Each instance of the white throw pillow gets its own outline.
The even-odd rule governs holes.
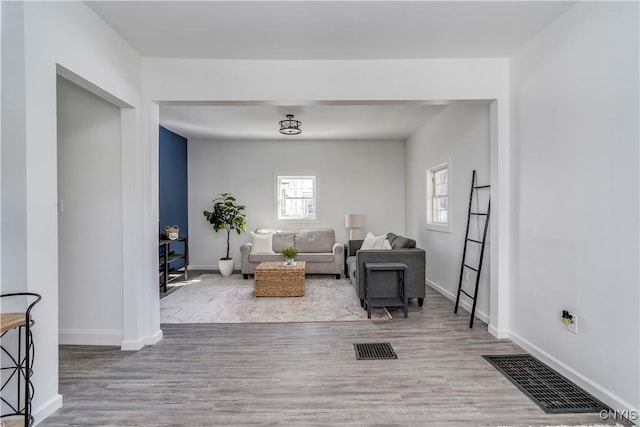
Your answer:
[[[390,243],[388,239],[386,239],[386,235],[385,234],[385,238],[382,242],[382,244],[380,248],[379,249],[387,250],[391,250],[392,248]]]
[[[391,249],[391,246],[389,242],[386,238],[386,233],[385,235],[375,236],[370,232],[366,236],[360,249]]]
[[[272,248],[272,243],[273,233],[254,233],[252,230],[251,235],[251,240],[252,248],[251,252],[254,254],[275,254]]]

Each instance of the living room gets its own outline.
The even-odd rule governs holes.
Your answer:
[[[448,165],[451,193],[448,199],[452,205],[463,207],[467,205],[472,170],[476,170],[480,180],[489,181],[489,103],[460,103],[448,105],[387,104],[383,105],[329,105],[297,107],[298,117],[311,119],[302,123],[304,131],[300,136],[284,137],[277,132],[280,106],[236,106],[160,107],[161,124],[189,138],[182,138],[166,129],[160,129],[160,232],[168,224],[175,224],[189,236],[189,268],[193,270],[218,271],[217,259],[226,253],[226,233],[213,233],[210,224],[202,216],[203,209],[211,210],[211,200],[223,191],[232,193],[240,204],[246,205],[248,230],[264,229],[329,228],[335,231],[336,242],[347,243],[350,231],[345,228],[345,214],[352,212],[366,212],[366,228],[360,231],[378,235],[389,232],[405,233],[405,171],[416,170],[417,192],[423,188],[418,180],[427,181],[425,170],[443,164]],[[432,255],[427,261],[431,284],[452,299],[457,291],[456,275],[464,238],[466,214],[465,208],[452,211],[454,227],[447,233],[432,232],[424,243]],[[279,220],[277,210],[277,177],[283,175],[314,176],[316,191],[315,218],[311,220]],[[487,322],[489,318],[489,251],[487,247],[476,316]],[[240,246],[252,240],[249,232],[238,235],[235,231],[230,234],[230,254],[235,260],[235,271],[240,272]],[[331,125],[348,129],[351,140],[318,139],[317,134],[340,134],[340,129],[332,130]],[[405,167],[406,146],[423,152]],[[419,221],[426,221],[427,198],[425,194],[417,195],[424,208],[418,213]],[[221,117],[229,118],[235,116],[241,117],[238,123],[215,127]],[[235,132],[233,140],[218,137],[230,128]],[[371,139],[384,132],[391,140]],[[259,133],[262,139],[252,141],[247,135]],[[486,210],[488,191],[481,198],[481,203]],[[385,118],[386,122],[380,131],[375,124]],[[208,119],[214,122],[205,130],[203,125]],[[253,122],[242,121],[248,113]],[[341,117],[344,121],[337,123],[335,117]],[[434,281],[439,277],[444,286]]]
[[[154,255],[157,238],[157,139],[161,103],[224,103],[284,100],[345,102],[382,101],[412,102],[445,101],[451,103],[437,116],[448,123],[421,130],[426,134],[458,130],[456,120],[480,117],[478,132],[490,165],[484,174],[492,186],[492,204],[496,213],[490,236],[490,282],[484,298],[490,333],[499,338],[508,338],[551,363],[620,410],[639,408],[638,373],[638,94],[637,3],[572,3],[502,56],[457,58],[316,60],[216,59],[161,58],[140,54],[84,3],[2,3],[2,148],[2,243],[2,292],[27,290],[43,294],[35,337],[40,354],[58,355],[58,266],[57,252],[56,123],[56,74],[114,102],[121,110],[122,228],[119,236],[122,253],[121,305],[111,309],[122,315],[116,335],[124,350],[134,350],[161,342]],[[395,231],[414,237],[436,263],[457,264],[460,257],[438,252],[446,236],[426,231],[423,227],[425,168],[434,166],[419,135],[404,142],[376,143],[400,167],[392,182],[399,183],[403,196],[390,212],[375,193],[365,193],[360,205],[348,206],[343,191],[341,200],[320,200],[321,220],[346,237],[343,220],[348,209],[367,208],[367,228],[376,233]],[[263,192],[264,204],[253,202],[255,195],[213,171],[216,186],[203,185],[200,198],[207,203],[219,192],[235,192],[248,206],[253,228],[273,222],[273,191]],[[37,360],[35,409],[40,420],[63,404],[58,391],[58,357]],[[314,165],[321,185],[337,173],[340,180],[330,184],[343,189],[357,179],[348,170],[355,162],[334,146],[329,161]],[[207,231],[192,262],[210,266],[219,255],[220,243],[201,217],[189,224]],[[577,336],[567,335],[559,319],[562,307],[569,307],[581,317],[585,329]],[[615,218],[604,220],[593,202],[604,193],[617,203]],[[254,173],[248,159],[237,160],[237,170]],[[449,279],[428,275],[434,283],[449,287]],[[615,355],[602,341],[609,338],[617,341]],[[454,171],[462,172],[464,161],[451,160]],[[317,153],[311,144],[302,158]],[[387,186],[384,197],[398,197]],[[355,147],[351,157],[365,157]],[[277,170],[267,171],[269,184]],[[192,216],[205,207],[190,208]],[[193,227],[189,237],[201,234]],[[340,167],[321,169],[334,162]]]

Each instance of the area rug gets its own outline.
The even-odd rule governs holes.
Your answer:
[[[160,319],[163,324],[190,323],[270,323],[295,322],[369,321],[390,320],[391,316],[383,307],[373,310],[371,319],[367,319],[367,312],[361,308],[359,300],[349,279],[336,279],[325,276],[307,276],[304,297],[254,297],[253,279],[243,279],[242,275],[234,275],[227,277],[214,274],[206,274],[198,277],[160,300]]]

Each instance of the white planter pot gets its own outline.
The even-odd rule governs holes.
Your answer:
[[[218,264],[219,270],[222,276],[229,276],[233,273],[234,263],[234,259],[228,260],[219,259]]]

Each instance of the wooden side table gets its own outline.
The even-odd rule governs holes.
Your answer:
[[[31,379],[34,356],[34,348],[31,328],[34,323],[30,313],[34,306],[41,300],[41,295],[34,293],[10,293],[0,295],[0,298],[24,298],[28,304],[25,312],[0,313],[0,338],[9,333],[17,333],[17,349],[10,349],[0,340],[0,351],[5,355],[12,365],[2,367],[2,375],[3,381],[0,388],[0,397],[3,408],[8,408],[10,412],[0,415],[0,422],[4,427],[33,426],[34,418],[31,414],[31,406],[34,389]],[[15,403],[4,397],[2,391],[15,385],[16,389]],[[34,297],[35,301],[28,303]]]
[[[371,318],[371,311],[372,307],[402,307],[405,319],[408,317],[408,299],[405,290],[405,279],[407,267],[404,263],[389,262],[391,263],[365,263],[365,302],[367,310],[368,318]],[[377,291],[371,283],[373,273],[382,271],[390,271],[396,273],[396,296],[382,296],[376,295]]]

